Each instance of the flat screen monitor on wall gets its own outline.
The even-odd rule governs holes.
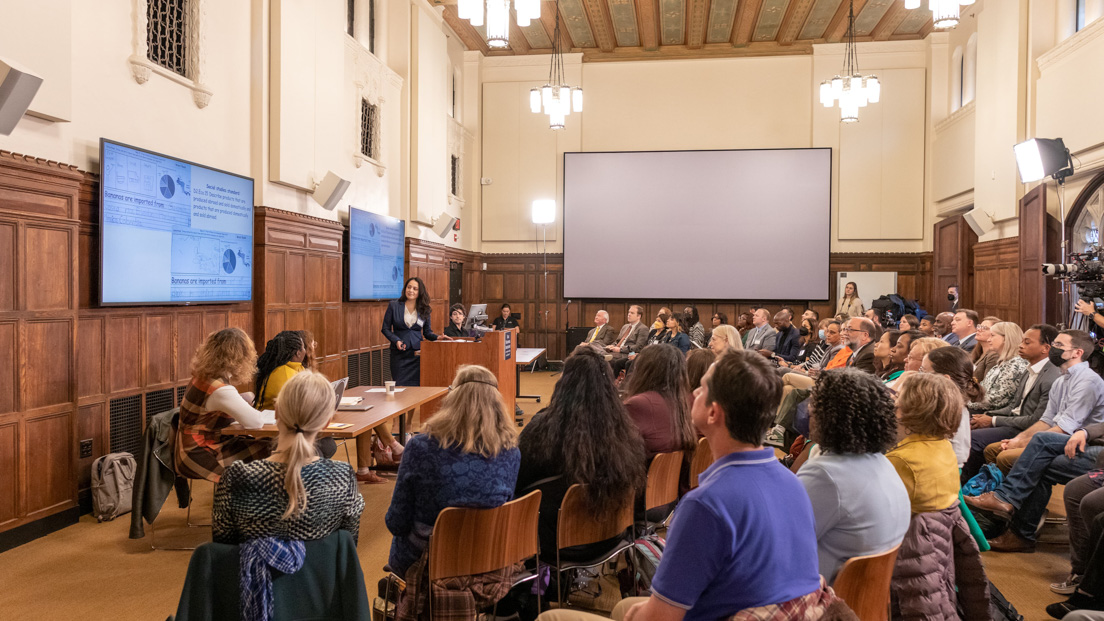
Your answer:
[[[405,279],[404,267],[405,251],[405,221],[350,207],[348,257],[348,297],[350,301],[396,299],[400,296]]]
[[[831,196],[831,148],[790,149],[564,153],[563,223],[564,227],[564,296],[570,298],[701,300],[705,299],[788,300],[823,300],[829,297],[829,255]]]
[[[100,302],[105,305],[229,303],[252,300],[254,185],[252,179],[101,138],[100,231]]]

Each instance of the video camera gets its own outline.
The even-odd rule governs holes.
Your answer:
[[[1062,264],[1042,264],[1042,274],[1066,281],[1075,286],[1077,294],[1080,298],[1093,304],[1096,309],[1104,311],[1104,260],[1104,249],[1099,245],[1092,245],[1087,252],[1077,253],[1071,253],[1069,259],[1072,263]]]

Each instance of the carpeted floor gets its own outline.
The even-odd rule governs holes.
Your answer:
[[[90,516],[81,517],[80,523],[0,555],[0,620],[75,619],[164,619],[175,611],[190,556],[189,551],[151,551],[149,531],[143,540],[128,540],[129,515],[112,522],[99,524]],[[1069,569],[1064,526],[1046,526],[1045,541],[1034,554],[1009,554],[987,553],[983,556],[990,578],[1029,621],[1048,619],[1043,607],[1062,598],[1049,592],[1048,583],[1063,578]],[[362,517],[358,548],[370,595],[374,595],[374,585],[383,574],[391,539],[383,524],[394,483],[359,486],[367,504]],[[195,545],[209,539],[210,529],[185,527],[185,512],[169,504],[158,519],[157,545]],[[528,419],[546,403],[556,380],[551,373],[522,374],[522,393],[544,395],[541,405],[529,400],[518,401]],[[201,483],[195,487],[196,504],[192,512],[196,521],[209,521],[212,486]],[[1057,489],[1051,501],[1052,516],[1062,514],[1061,491]],[[611,586],[606,588],[597,607],[607,609],[612,607]],[[339,449],[337,457],[344,458],[344,451]]]

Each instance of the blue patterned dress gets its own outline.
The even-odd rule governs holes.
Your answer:
[[[492,458],[464,452],[458,448],[441,446],[435,438],[422,434],[414,437],[406,444],[390,506],[385,517],[386,527],[394,535],[388,561],[392,572],[404,577],[407,569],[423,554],[433,526],[440,511],[449,507],[493,508],[512,500],[520,462],[520,451],[515,447]]]

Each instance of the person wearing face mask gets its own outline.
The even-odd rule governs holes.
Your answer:
[[[960,307],[960,299],[958,285],[950,285],[947,290],[947,298],[950,305],[948,310],[952,313],[954,313],[958,311]]]
[[[793,362],[780,360],[779,365],[784,368],[791,367],[803,368],[807,365],[812,366],[818,363],[823,357],[828,348],[821,335],[824,330],[813,330],[813,320],[803,318],[799,332],[801,340],[800,346]]]
[[[662,307],[657,315],[655,320],[652,325],[647,338],[647,345],[651,345],[660,342],[665,335],[666,331],[666,325],[668,320],[671,315],[671,310],[666,307]]]
[[[1037,527],[1049,500],[1052,485],[1064,484],[1093,468],[1099,455],[1104,452],[1104,444],[1088,443],[1085,428],[1091,424],[1104,422],[1104,379],[1091,370],[1086,360],[1095,348],[1095,342],[1087,332],[1067,329],[1059,334],[1049,351],[1049,360],[1065,373],[1052,387],[1047,409],[1040,420],[1013,438],[1002,443],[1005,448],[1024,448],[1023,452],[997,490],[976,496],[967,496],[964,501],[973,509],[987,514],[999,522],[1010,522],[1010,529],[989,543],[995,551],[1026,552],[1034,551]]]

